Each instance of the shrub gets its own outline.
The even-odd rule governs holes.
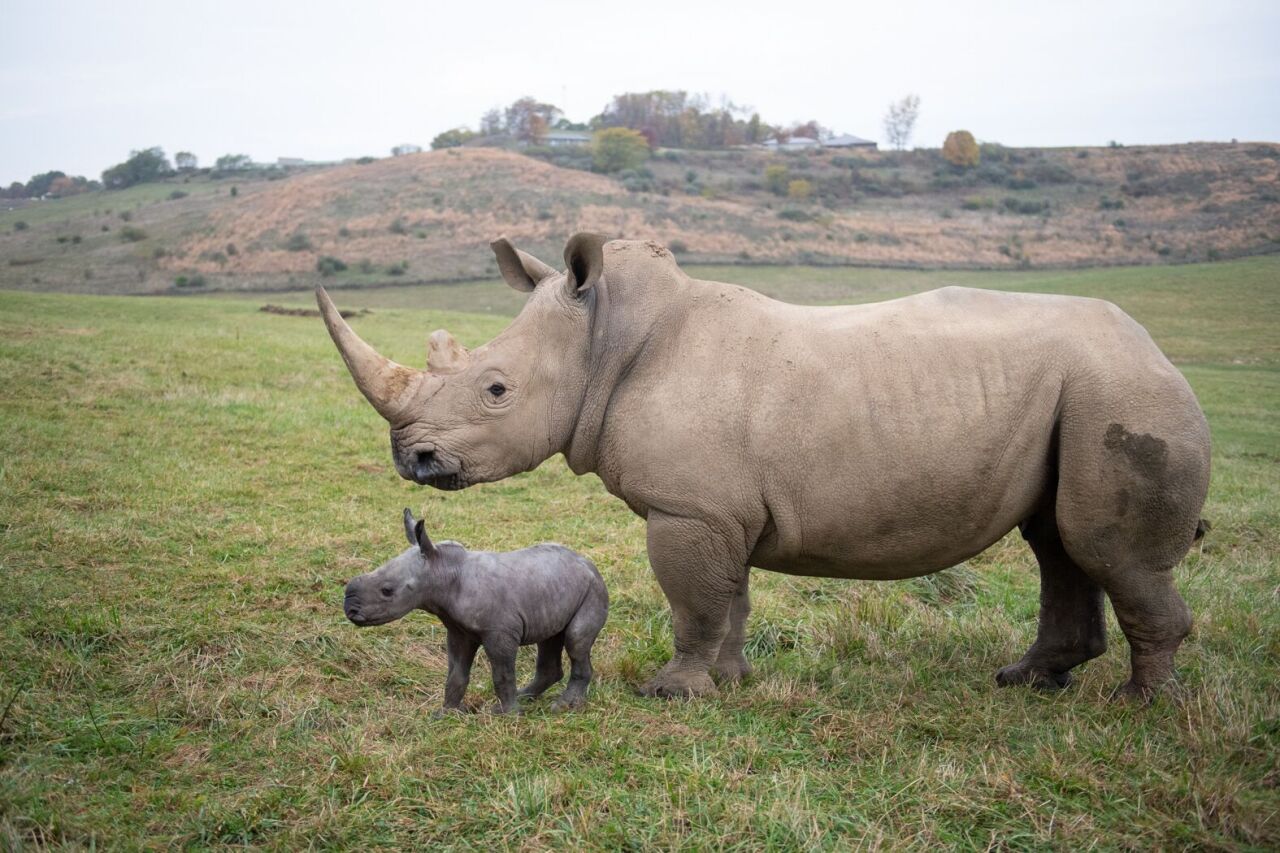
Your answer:
[[[475,132],[463,127],[458,127],[441,133],[432,139],[430,146],[433,150],[439,150],[461,146],[477,136]]]
[[[805,222],[809,221],[813,218],[807,211],[791,208],[778,211],[778,217],[788,221]]]
[[[365,165],[372,164],[377,158],[368,155],[357,158],[355,162],[360,165]]]
[[[1007,179],[1005,184],[1008,189],[1021,190],[1034,189],[1036,186],[1036,182],[1030,178],[1023,175],[1017,175]]]
[[[188,193],[184,191],[174,189],[168,196],[169,200],[178,200],[187,197]]]
[[[229,194],[232,198],[238,196],[238,188],[234,185],[230,187]]]
[[[338,258],[330,256],[322,256],[318,258],[316,267],[318,272],[323,276],[327,277],[339,272],[347,271],[347,264]]]
[[[312,244],[305,232],[297,231],[288,238],[283,247],[289,251],[306,251],[312,249]]]
[[[995,205],[994,200],[988,197],[972,196],[965,199],[961,202],[962,209],[971,211],[994,208]]]
[[[389,225],[389,230],[393,233],[399,235],[405,235],[408,233],[408,229],[403,217],[398,217]]]
[[[71,237],[71,241],[73,244],[77,244],[81,243],[82,239],[81,235],[77,234]]]
[[[1005,211],[1025,215],[1033,215],[1042,213],[1046,213],[1050,210],[1050,205],[1048,201],[1043,202],[1028,200],[1024,200],[1012,197],[1007,197],[1001,202]]]
[[[391,264],[386,271],[390,276],[400,276],[407,272],[409,265],[408,261],[403,260],[399,262]]]
[[[789,173],[786,165],[780,164],[774,164],[766,167],[764,173],[765,184],[771,192],[777,195],[782,195],[787,191]]]
[[[175,286],[180,288],[201,287],[207,283],[203,275],[197,273],[187,275],[180,275],[175,278],[174,282]]]
[[[787,185],[787,197],[793,199],[807,199],[812,193],[812,183],[808,180],[804,179],[790,180]]]
[[[1104,195],[1099,202],[1099,210],[1114,210],[1123,209],[1125,205],[1124,201],[1121,199],[1111,199]]]
[[[225,248],[225,253],[229,256],[234,256],[238,255],[238,250],[235,244],[229,242]]]
[[[23,220],[18,220],[13,223],[13,228],[14,232],[27,230],[29,226],[27,222]]]
[[[338,231],[338,236],[341,238],[349,238],[351,235],[351,230],[346,226],[341,226]]]
[[[127,210],[126,211],[122,211],[118,214],[120,219],[125,222],[131,221],[132,217],[132,212]]]
[[[133,226],[127,225],[118,232],[122,240],[129,242],[137,242],[146,239],[148,235],[143,229]]]
[[[981,153],[977,143],[972,134],[966,130],[957,130],[947,134],[942,150],[942,156],[953,166],[960,168],[972,168],[978,165],[981,157]]]
[[[1044,184],[1057,184],[1070,183],[1075,180],[1075,175],[1071,170],[1060,164],[1051,162],[1039,162],[1030,169],[1030,177],[1037,182]]]
[[[599,171],[607,173],[614,173],[631,168],[639,168],[649,156],[650,152],[647,138],[638,131],[623,127],[613,127],[597,132],[592,140],[591,147],[594,167]]]
[[[679,254],[688,252],[687,244],[680,240],[679,239],[669,241],[668,246],[669,250],[674,253]]]

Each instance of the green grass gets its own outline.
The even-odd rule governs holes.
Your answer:
[[[1074,688],[1057,695],[994,688],[994,669],[1016,658],[1034,637],[1037,581],[1029,551],[1013,536],[947,577],[889,584],[813,580],[756,572],[748,651],[758,670],[753,682],[706,701],[662,703],[632,693],[670,651],[669,616],[645,558],[643,526],[592,477],[574,478],[557,457],[530,474],[448,495],[402,482],[390,466],[385,425],[356,393],[318,320],[260,314],[257,301],[49,296],[0,292],[0,711],[0,847],[265,847],[678,848],[917,847],[1274,849],[1280,842],[1280,600],[1280,358],[1276,332],[1280,261],[1266,259],[1198,267],[995,275],[732,269],[718,276],[809,301],[881,297],[949,281],[1108,296],[1142,320],[1190,378],[1214,427],[1215,469],[1207,515],[1215,528],[1177,573],[1198,625],[1180,653],[1181,692],[1143,710],[1105,700],[1126,673],[1127,647],[1112,621],[1110,653],[1082,668]],[[480,715],[434,722],[444,682],[443,628],[426,614],[360,632],[340,614],[342,582],[401,549],[400,509],[422,512],[433,535],[499,550],[555,538],[595,559],[611,588],[612,614],[596,648],[598,678],[585,712],[553,717],[541,703],[517,720]],[[357,328],[396,360],[422,364],[427,332],[443,325],[472,347],[501,329],[503,317],[378,306]],[[476,705],[492,698],[482,658],[471,689]],[[339,304],[356,307],[389,291],[341,293]]]

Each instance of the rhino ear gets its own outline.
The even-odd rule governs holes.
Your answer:
[[[585,292],[597,283],[603,270],[603,246],[611,239],[603,235],[586,232],[581,232],[571,237],[564,250],[564,257],[570,290],[577,293]]]
[[[505,236],[493,241],[490,245],[495,254],[503,278],[514,289],[524,292],[532,292],[538,283],[551,275],[555,274],[555,270],[535,257],[515,248]]]
[[[435,553],[435,549],[433,544],[425,531],[424,520],[418,520],[413,530],[415,543],[419,548],[422,554],[427,557],[432,557]]]
[[[403,512],[404,529],[410,545],[417,545],[417,541],[415,535],[415,522],[411,510],[406,507]]]

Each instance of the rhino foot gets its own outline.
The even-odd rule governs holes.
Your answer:
[[[579,709],[585,705],[585,699],[581,697],[567,699],[562,696],[556,698],[550,705],[549,710],[553,713],[561,713]]]
[[[704,670],[689,670],[665,668],[640,688],[640,693],[645,696],[668,698],[687,698],[701,696],[715,695],[718,691],[709,673]]]
[[[737,684],[748,678],[753,672],[752,666],[743,655],[739,654],[731,657],[718,659],[711,671],[713,677],[721,684]]]
[[[1177,701],[1186,697],[1186,688],[1177,681],[1172,678],[1157,686],[1138,684],[1131,679],[1115,689],[1110,696],[1111,701],[1119,703],[1130,703],[1138,705],[1150,705],[1163,695]]]
[[[1003,687],[1019,685],[1027,685],[1040,690],[1053,691],[1060,690],[1070,685],[1073,679],[1069,671],[1055,672],[1029,664],[1024,661],[1020,661],[1002,668],[995,675],[997,686]]]
[[[432,719],[439,720],[457,716],[459,717],[464,716],[469,713],[468,709],[460,707],[448,707],[435,710],[432,714]]]

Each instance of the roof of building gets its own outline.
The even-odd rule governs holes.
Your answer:
[[[850,134],[842,134],[826,140],[825,145],[832,147],[836,147],[866,145],[877,145],[875,141],[863,138]]]

